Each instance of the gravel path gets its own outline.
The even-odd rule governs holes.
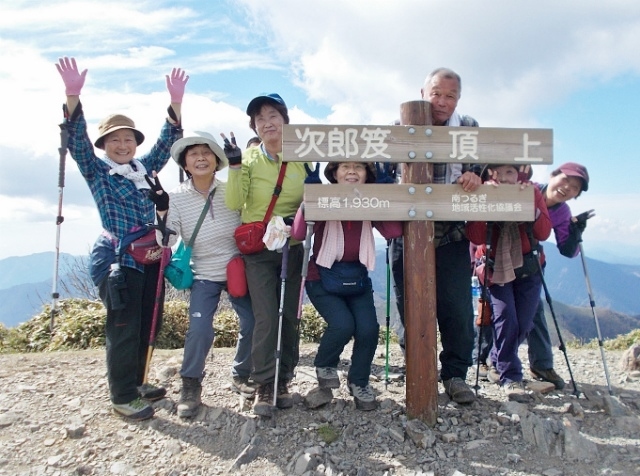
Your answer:
[[[527,475],[640,475],[640,373],[619,371],[620,352],[606,352],[614,395],[609,397],[599,350],[568,350],[573,372],[583,394],[576,399],[568,385],[564,391],[534,392],[531,404],[509,403],[498,387],[483,381],[479,401],[462,407],[451,402],[439,387],[438,423],[433,428],[406,418],[404,384],[400,378],[386,386],[379,380],[373,382],[381,406],[373,412],[357,412],[345,386],[335,391],[332,402],[315,410],[306,409],[303,397],[316,385],[313,363],[316,345],[302,345],[300,366],[292,387],[296,404],[293,409],[277,412],[273,419],[254,418],[248,405],[229,389],[229,371],[234,349],[215,349],[207,363],[201,412],[191,420],[182,420],[175,415],[175,405],[179,397],[181,350],[154,352],[150,381],[166,384],[169,397],[155,403],[155,419],[134,424],[112,414],[108,400],[103,350],[37,354],[0,355],[0,475],[217,475],[232,472],[245,475]],[[376,373],[383,374],[384,349],[380,346],[374,363]],[[569,380],[563,354],[556,353],[557,371]],[[396,344],[390,353],[394,371],[403,361]],[[349,352],[345,352],[341,370],[347,368]],[[470,371],[468,380],[475,383],[475,373]],[[330,444],[327,435],[337,437]]]

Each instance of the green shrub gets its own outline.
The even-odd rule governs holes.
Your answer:
[[[331,444],[339,438],[340,434],[340,430],[329,424],[325,424],[317,428],[317,432],[318,436],[321,440],[327,444]]]
[[[300,327],[300,337],[303,342],[312,343],[319,343],[322,336],[327,326],[326,322],[321,316],[314,306],[310,304],[303,305]]]
[[[45,306],[42,312],[18,327],[9,329],[0,324],[0,352],[33,352],[82,349],[103,347],[105,343],[105,331],[106,311],[100,301],[81,299],[66,299],[58,302],[53,335],[50,330],[51,306]],[[189,322],[188,315],[188,303],[183,300],[165,301],[161,330],[156,340],[155,347],[159,349],[174,349],[183,348]],[[214,347],[235,347],[239,328],[237,315],[226,299],[222,299],[214,320],[215,336]],[[327,325],[311,304],[303,306],[301,325],[301,339],[305,342],[318,343]]]

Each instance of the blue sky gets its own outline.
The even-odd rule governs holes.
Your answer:
[[[0,85],[5,105],[0,124],[0,224],[3,234],[0,258],[54,250],[58,194],[58,145],[64,87],[53,65],[60,56],[74,56],[89,71],[82,97],[92,137],[101,118],[114,111],[130,115],[149,140],[139,148],[142,153],[157,135],[168,101],[163,77],[176,65],[191,75],[183,105],[185,130],[206,130],[216,135],[233,130],[243,145],[251,135],[244,109],[251,98],[264,91],[280,93],[288,104],[292,122],[332,124],[387,124],[398,117],[400,103],[417,98],[426,73],[439,66],[450,66],[463,76],[463,89],[458,111],[471,115],[486,127],[538,127],[554,129],[554,164],[575,160],[587,166],[592,178],[589,192],[569,204],[576,213],[592,208],[598,213],[585,232],[585,249],[592,257],[607,260],[631,255],[640,262],[640,199],[634,172],[639,159],[635,141],[640,98],[640,4],[636,0],[515,2],[507,0],[487,2],[453,2],[449,0],[333,0],[225,1],[51,2],[29,0],[0,3]],[[86,185],[69,157],[67,161],[60,251],[85,255],[100,230],[99,219]],[[177,169],[172,162],[160,175],[167,189],[177,184]],[[553,167],[534,167],[534,180],[545,181]]]

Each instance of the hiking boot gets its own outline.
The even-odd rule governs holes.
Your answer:
[[[112,407],[115,412],[132,420],[141,421],[153,417],[154,413],[154,409],[139,397],[132,401],[124,404],[112,403]]]
[[[247,377],[233,376],[231,380],[231,387],[234,392],[237,393],[246,399],[250,399],[254,398],[257,385]]]
[[[147,400],[152,401],[160,400],[166,396],[166,389],[163,387],[157,387],[149,383],[145,383],[138,387],[137,387],[140,398]]]
[[[368,383],[366,386],[362,387],[352,383],[348,383],[349,393],[353,396],[355,404],[357,409],[364,411],[369,411],[373,410],[377,408],[377,403],[375,395],[372,388]]]
[[[500,385],[500,374],[497,370],[495,366],[491,365],[487,374],[487,380],[495,384]]]
[[[565,381],[557,374],[553,368],[547,369],[546,370],[536,369],[532,367],[530,371],[534,379],[540,380],[552,383],[554,384],[557,390],[562,390],[565,385]]]
[[[273,415],[273,410],[274,382],[259,384],[256,390],[254,403],[252,409],[254,414],[261,416],[270,417]]]
[[[181,396],[176,409],[177,413],[180,418],[187,418],[192,417],[196,414],[201,403],[201,397],[202,387],[199,378],[182,377],[182,383]]]
[[[319,387],[324,388],[329,388],[331,389],[340,387],[340,380],[338,374],[337,369],[333,367],[316,367],[316,373]]]
[[[455,377],[444,381],[443,384],[445,391],[453,401],[459,404],[467,404],[475,401],[475,395],[462,378]]]
[[[527,403],[531,401],[531,396],[526,390],[525,386],[523,382],[508,382],[504,384],[503,383],[502,388],[509,401],[512,401],[520,403]]]
[[[288,382],[285,380],[278,380],[277,390],[276,405],[279,409],[287,409],[293,407],[293,398],[289,391],[288,386]]]

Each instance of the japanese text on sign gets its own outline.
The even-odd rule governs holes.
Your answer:
[[[453,194],[451,210],[453,212],[493,213],[495,212],[499,213],[503,212],[505,213],[518,212],[522,211],[522,204],[518,202],[499,202],[487,203],[487,198],[486,194]]]
[[[371,129],[363,127],[359,134],[357,128],[349,128],[341,131],[337,128],[327,133],[320,131],[310,131],[308,127],[303,130],[295,129],[296,135],[303,143],[299,148],[295,150],[295,154],[301,158],[306,156],[312,151],[321,157],[330,159],[336,157],[345,158],[358,157],[364,159],[373,159],[375,160],[391,158],[385,152],[388,146],[384,141],[390,131],[379,128]],[[327,153],[322,152],[319,148],[325,138],[325,134],[327,138]],[[366,142],[363,152],[359,154],[358,137]]]
[[[340,160],[393,162],[428,161],[439,163],[521,163],[544,164],[552,163],[552,131],[547,129],[520,129],[432,126],[415,126],[285,125],[283,129],[283,157],[285,161],[329,161]]]

